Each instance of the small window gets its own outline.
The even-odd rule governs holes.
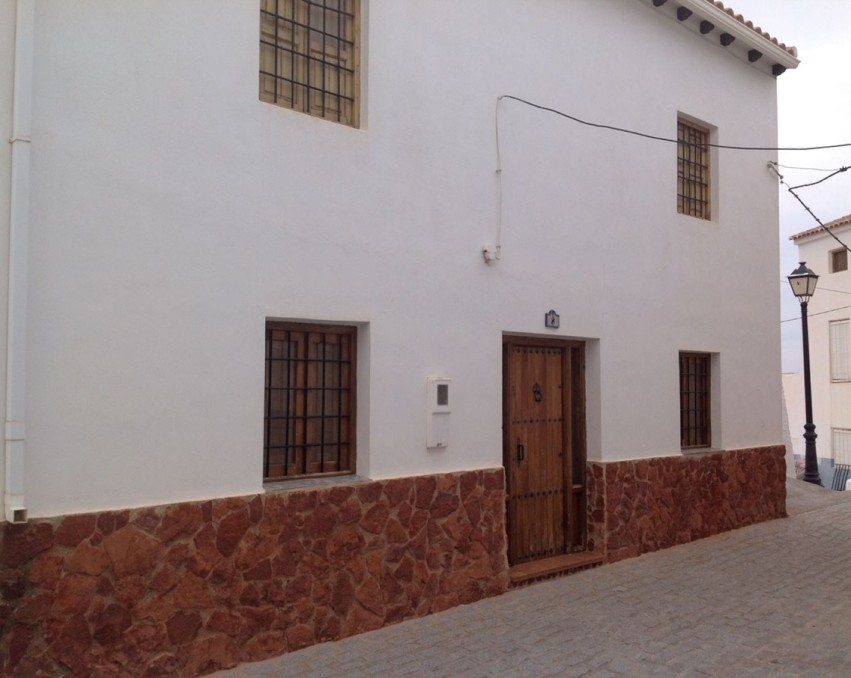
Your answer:
[[[677,136],[678,180],[677,209],[679,213],[707,220],[711,219],[710,202],[710,163],[709,130],[695,125],[680,118],[678,122]]]
[[[830,358],[830,373],[832,382],[846,382],[851,381],[851,341],[849,341],[849,318],[844,320],[832,321],[829,324]]]
[[[832,442],[832,454],[835,464],[851,466],[851,429],[832,428],[831,432]]]
[[[260,15],[260,100],[352,126],[358,127],[359,93],[359,0],[262,0]]]
[[[298,477],[355,473],[355,404],[356,328],[344,326],[301,325],[269,321],[266,326],[264,449],[264,481]]]
[[[710,400],[710,354],[680,353],[679,360],[680,388],[681,448],[690,448],[709,447],[711,443]]]
[[[848,250],[844,248],[830,251],[830,264],[829,269],[832,273],[844,271],[848,270]]]

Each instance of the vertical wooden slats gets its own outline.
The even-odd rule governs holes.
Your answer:
[[[578,439],[574,432],[574,412],[578,399],[579,376],[572,351],[581,352],[580,348],[566,343],[516,339],[506,339],[504,356],[504,446],[508,483],[509,560],[513,564],[561,554],[578,548],[584,535],[584,522],[579,509],[583,500],[581,490],[574,493],[573,460],[584,465],[584,447],[578,450]]]
[[[266,331],[266,387],[264,433],[264,476],[265,480],[354,471],[355,455],[355,389],[356,331],[354,327],[332,326],[314,326],[269,322]]]
[[[679,213],[707,220],[711,218],[710,204],[710,162],[709,131],[680,119],[677,126],[678,182],[677,205]]]
[[[681,437],[681,448],[707,447],[711,445],[710,392],[710,355],[697,353],[681,353],[679,360],[680,383]]]
[[[360,0],[262,0],[260,11],[260,100],[353,126],[358,127],[359,51]]]

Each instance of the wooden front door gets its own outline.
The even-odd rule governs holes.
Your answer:
[[[504,461],[507,478],[507,504],[509,563],[515,564],[582,550],[585,536],[584,499],[584,355],[582,343],[517,337],[504,337]]]

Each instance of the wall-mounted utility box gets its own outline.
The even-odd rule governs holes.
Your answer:
[[[449,445],[450,417],[450,388],[451,380],[443,377],[428,377],[427,382],[427,448],[445,448]]]

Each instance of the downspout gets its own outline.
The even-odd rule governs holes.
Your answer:
[[[14,57],[14,74],[12,102],[11,169],[9,237],[7,331],[6,407],[5,428],[5,490],[4,503],[6,520],[15,523],[27,522],[27,513],[25,497],[26,387],[28,244],[30,193],[32,91],[34,44],[35,0],[17,0]]]

